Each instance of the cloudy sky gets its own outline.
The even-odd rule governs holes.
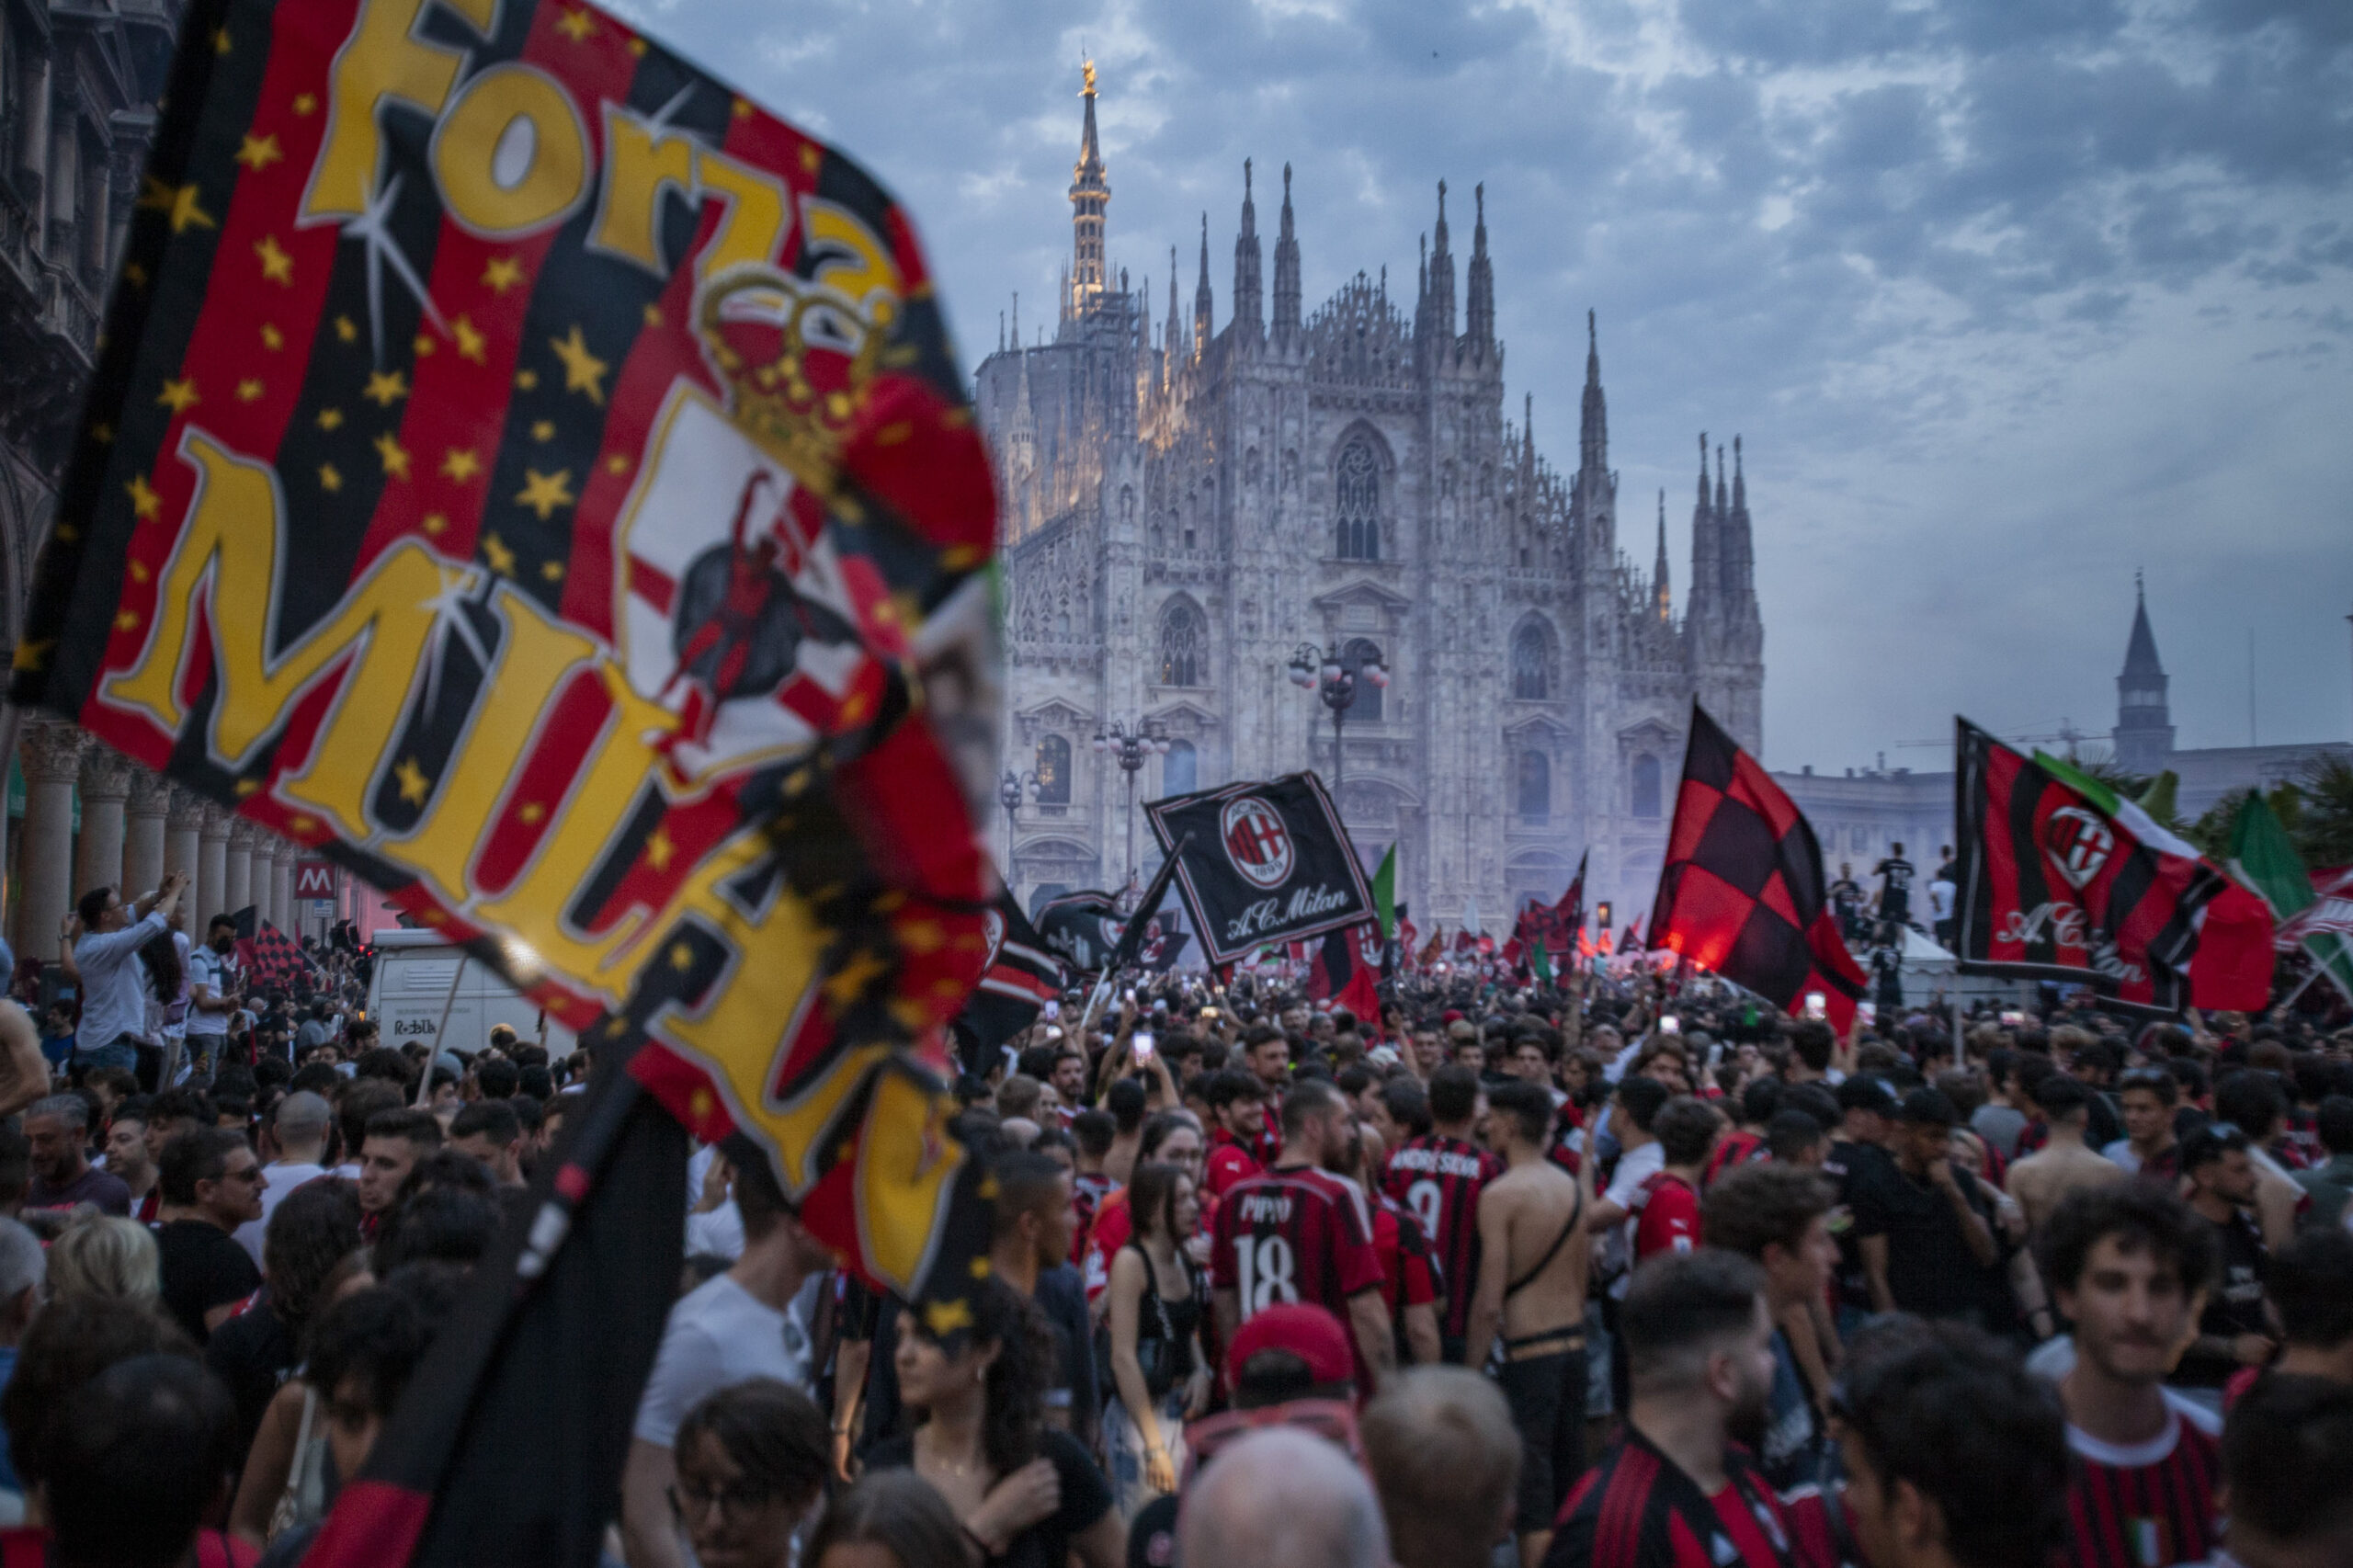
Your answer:
[[[2184,745],[2242,744],[2268,742],[2353,735],[2353,3],[2329,0],[634,0],[620,6],[657,35],[861,158],[910,204],[927,240],[968,365],[991,348],[1013,292],[1040,323],[1065,255],[1081,54],[1098,61],[1113,260],[1165,300],[1169,245],[1181,246],[1188,312],[1203,209],[1222,324],[1245,156],[1257,159],[1262,232],[1271,232],[1281,164],[1292,164],[1309,308],[1357,271],[1388,267],[1405,299],[1443,176],[1458,254],[1468,253],[1471,187],[1485,182],[1510,407],[1532,391],[1540,449],[1573,467],[1586,309],[1598,310],[1624,540],[1648,562],[1656,491],[1666,490],[1673,574],[1686,583],[1696,432],[1745,435],[1768,644],[1766,750],[1771,766],[1946,765],[1954,710],[2016,736],[2107,726],[2141,568]]]

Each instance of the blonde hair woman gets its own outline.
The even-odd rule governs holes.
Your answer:
[[[47,1261],[49,1294],[54,1301],[80,1297],[115,1297],[153,1304],[160,1294],[159,1255],[153,1237],[145,1227],[127,1218],[97,1216],[71,1222],[50,1248]]]

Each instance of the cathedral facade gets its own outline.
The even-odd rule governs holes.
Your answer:
[[[1160,858],[1134,801],[1310,767],[1323,775],[1367,868],[1397,845],[1400,896],[1424,932],[1470,917],[1500,933],[1525,898],[1556,899],[1589,848],[1591,896],[1619,899],[1620,921],[1647,903],[1662,858],[1693,695],[1753,752],[1761,743],[1762,643],[1744,476],[1701,437],[1690,582],[1678,611],[1669,590],[1662,494],[1654,562],[1646,573],[1622,551],[1598,355],[1589,337],[1576,471],[1563,474],[1536,452],[1530,403],[1509,419],[1482,193],[1477,191],[1461,315],[1443,183],[1412,301],[1361,271],[1320,306],[1304,310],[1290,172],[1285,168],[1268,288],[1247,163],[1226,315],[1216,312],[1205,215],[1190,313],[1180,311],[1173,250],[1165,320],[1105,262],[1108,175],[1098,147],[1092,68],[1071,197],[1074,242],[1051,327],[1024,344],[1019,323],[976,372],[976,402],[998,466],[1009,675],[999,855],[1022,902],[1148,875]],[[1327,705],[1290,678],[1300,658],[1364,672],[1336,734]],[[1154,742],[1128,755],[1095,743],[1115,727]]]

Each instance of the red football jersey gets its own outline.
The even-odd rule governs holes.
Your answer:
[[[2101,1442],[2070,1425],[2066,1435],[2077,1459],[2076,1476],[2069,1494],[2073,1551],[2069,1561],[2080,1568],[2159,1568],[2206,1562],[2216,1542],[2215,1490],[2220,1478],[2219,1424],[2204,1408],[2168,1394],[2166,1426],[2147,1443],[2122,1447]]]
[[[1495,1153],[1461,1140],[1435,1134],[1407,1140],[1389,1159],[1385,1178],[1386,1191],[1414,1216],[1435,1252],[1447,1301],[1440,1331],[1449,1337],[1463,1338],[1475,1285],[1479,1247],[1477,1205],[1486,1185],[1503,1174],[1504,1163]]]
[[[1682,1178],[1662,1170],[1645,1178],[1631,1196],[1631,1205],[1635,1216],[1634,1254],[1636,1262],[1664,1251],[1690,1252],[1699,1245],[1700,1221],[1699,1194]]]
[[[1423,1305],[1436,1301],[1436,1282],[1427,1246],[1412,1214],[1384,1193],[1377,1195],[1372,1210],[1375,1247],[1383,1267],[1382,1296],[1393,1322],[1402,1305]]]
[[[1211,1267],[1214,1288],[1237,1291],[1242,1322],[1268,1305],[1304,1302],[1325,1307],[1345,1325],[1349,1323],[1349,1298],[1382,1283],[1381,1261],[1374,1245],[1370,1206],[1354,1184],[1314,1167],[1275,1167],[1235,1187],[1221,1204],[1213,1234]],[[1358,1350],[1358,1378],[1369,1388],[1369,1371]]]
[[[1263,1167],[1251,1153],[1222,1129],[1211,1134],[1211,1147],[1206,1160],[1202,1186],[1208,1196],[1220,1199],[1238,1183],[1260,1173]]]

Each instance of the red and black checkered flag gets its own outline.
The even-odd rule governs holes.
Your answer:
[[[1828,909],[1819,845],[1810,825],[1787,795],[1695,702],[1683,774],[1665,864],[1650,924],[1651,940],[1787,1008],[1795,1008],[1811,991],[1823,994],[1829,1019],[1843,1034],[1866,990],[1866,979],[1843,943]]]
[[[297,944],[286,934],[258,915],[257,906],[248,905],[235,913],[235,954],[249,982],[264,988],[292,989],[311,979],[311,966]]]

